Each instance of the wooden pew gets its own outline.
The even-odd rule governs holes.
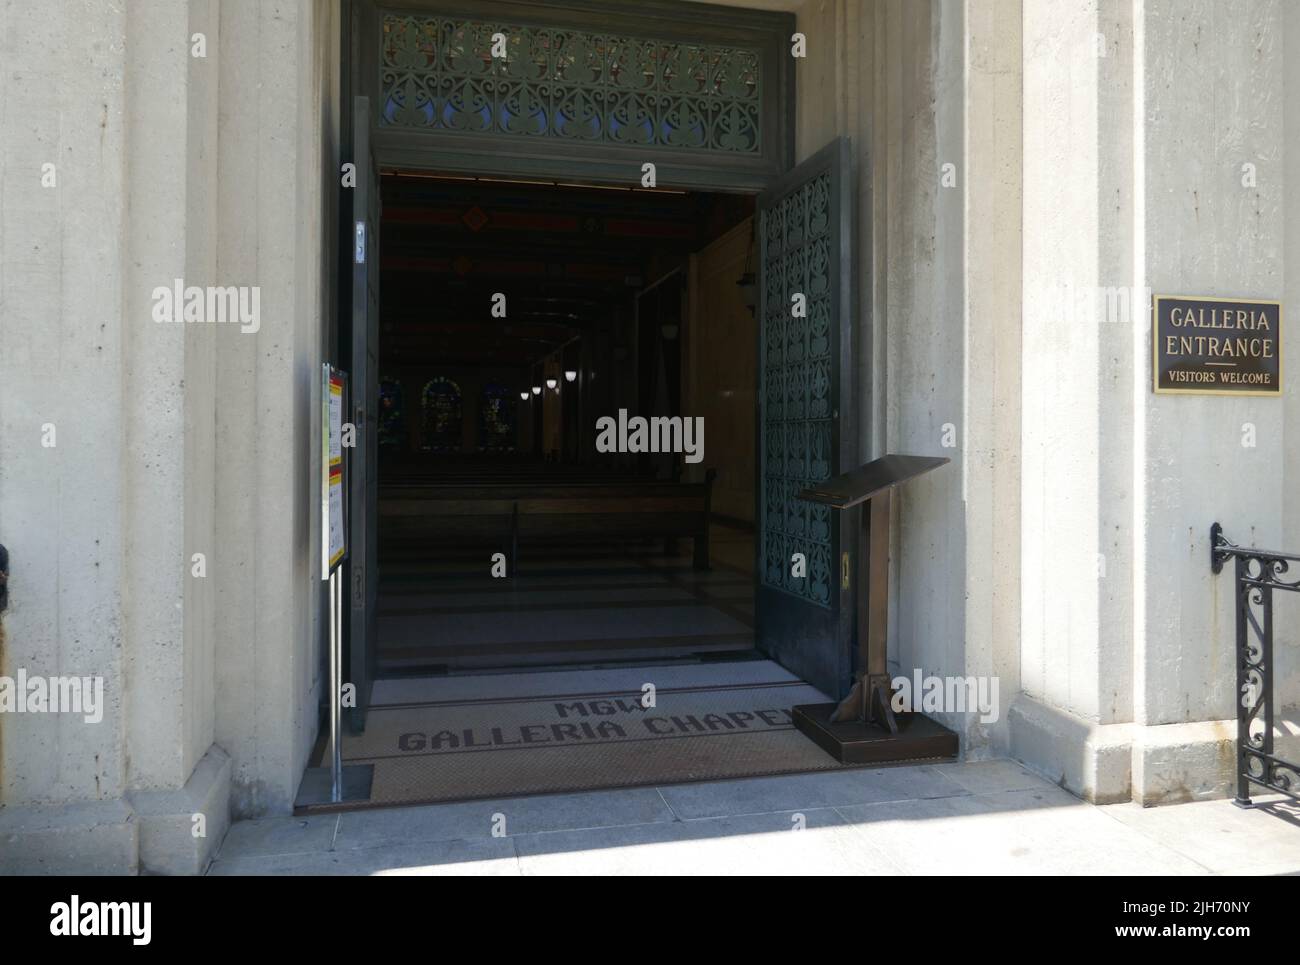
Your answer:
[[[694,569],[709,570],[709,523],[712,485],[717,471],[709,468],[703,484],[638,480],[579,482],[558,482],[544,475],[503,480],[495,474],[446,481],[408,480],[379,487],[379,539],[386,544],[443,544],[509,547],[512,573],[517,571],[520,546],[547,543],[613,541],[625,539],[690,537],[694,542]]]

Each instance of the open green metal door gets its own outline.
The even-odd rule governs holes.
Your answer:
[[[760,650],[834,698],[843,696],[851,684],[857,513],[838,513],[796,497],[803,488],[857,466],[857,414],[854,385],[856,355],[853,241],[854,194],[849,141],[841,137],[798,166],[762,194],[758,199],[759,266],[757,459],[756,606],[757,645]]]

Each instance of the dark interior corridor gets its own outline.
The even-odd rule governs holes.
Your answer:
[[[397,172],[382,178],[380,334],[378,671],[386,675],[674,659],[709,660],[753,650],[753,431],[706,435],[703,459],[690,464],[680,453],[598,452],[595,426],[603,416],[690,417],[701,414],[703,394],[752,408],[753,331],[729,331],[706,338],[692,328],[706,308],[749,318],[739,282],[752,247],[748,226],[753,197],[419,175]],[[700,253],[728,234],[736,270],[709,274]],[[717,372],[728,369],[750,390],[718,384]]]

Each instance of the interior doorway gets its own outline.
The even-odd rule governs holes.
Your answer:
[[[418,676],[563,667],[730,660],[754,656],[755,395],[757,342],[752,311],[754,196],[437,174],[396,169],[380,178],[380,292],[378,338],[378,593],[374,656],[378,676]],[[617,431],[602,438],[598,426],[607,418]],[[638,441],[635,419],[647,420]]]

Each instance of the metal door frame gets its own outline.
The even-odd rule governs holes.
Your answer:
[[[349,219],[348,246],[354,253],[349,265],[349,308],[346,326],[340,326],[340,338],[346,332],[349,380],[348,417],[355,427],[355,446],[348,455],[348,541],[345,637],[350,682],[356,686],[355,703],[347,715],[353,733],[363,732],[376,665],[377,609],[377,429],[379,274],[380,173],[371,151],[368,126],[356,135],[352,156],[356,180],[347,209]],[[355,325],[359,315],[365,318],[364,357],[358,360]],[[370,105],[366,97],[354,97],[349,112],[369,118]],[[372,276],[375,296],[373,306],[370,301]],[[357,290],[357,276],[363,278],[361,291]]]

